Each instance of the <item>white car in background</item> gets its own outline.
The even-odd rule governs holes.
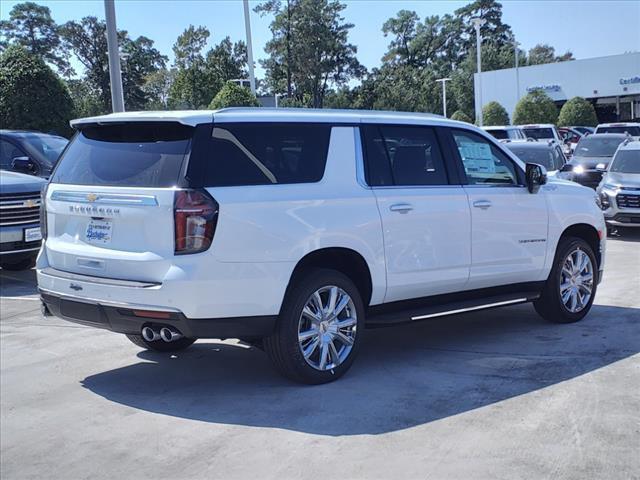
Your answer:
[[[634,137],[640,137],[640,123],[634,122],[618,122],[616,123],[607,123],[599,124],[596,128],[595,133],[618,133],[627,134]]]
[[[516,126],[484,126],[482,128],[495,138],[500,141],[509,141],[526,140],[526,136],[521,128]]]

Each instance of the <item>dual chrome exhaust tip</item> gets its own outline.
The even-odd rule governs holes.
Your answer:
[[[160,328],[149,326],[145,326],[141,331],[143,339],[148,342],[152,342],[156,341],[161,340],[168,343],[176,341],[184,337],[176,328],[170,327],[164,327]]]

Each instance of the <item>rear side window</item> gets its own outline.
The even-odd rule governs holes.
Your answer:
[[[365,158],[367,182],[370,186],[382,186],[391,185],[404,186],[445,185],[449,183],[440,149],[434,129],[429,127],[411,126],[366,125],[362,127],[365,149]]]
[[[495,138],[499,140],[502,140],[511,138],[511,135],[505,130],[495,130],[494,129],[486,131]]]
[[[547,139],[554,139],[554,133],[552,128],[523,128],[524,132],[527,138],[532,138],[536,140]]]
[[[58,163],[52,178],[53,183],[85,185],[143,187],[172,187],[179,183],[184,160],[189,148],[194,129],[178,123],[168,122],[154,123],[127,123],[84,127],[74,138]]]
[[[200,154],[194,169],[201,172],[203,185],[211,187],[222,186],[231,186],[312,183],[320,181],[324,175],[332,125],[297,123],[282,124],[266,123],[215,123],[209,141],[208,148],[198,148]]]

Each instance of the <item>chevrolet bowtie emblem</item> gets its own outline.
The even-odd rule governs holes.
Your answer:
[[[35,207],[37,205],[35,201],[28,199],[30,200],[26,200],[23,204],[24,207],[31,208]]]
[[[95,202],[97,200],[98,196],[96,194],[92,193],[91,193],[87,195],[86,198],[89,202]]]

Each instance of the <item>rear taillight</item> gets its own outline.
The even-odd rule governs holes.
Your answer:
[[[216,227],[219,205],[206,191],[194,190],[177,190],[174,196],[174,220],[175,242],[175,254],[189,254],[198,253],[206,250],[210,247]]]
[[[40,219],[40,226],[42,238],[45,241],[47,237],[47,224],[46,205],[46,201],[47,191],[49,184],[45,183],[41,189],[40,208],[39,207]]]

